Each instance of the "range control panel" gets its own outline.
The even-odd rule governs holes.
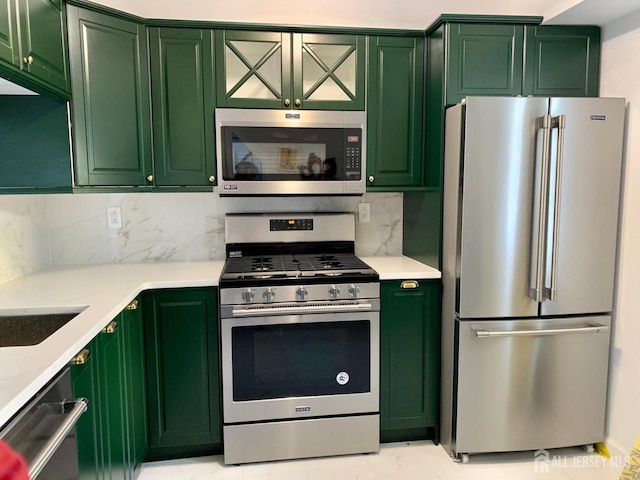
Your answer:
[[[309,218],[304,218],[300,219],[270,219],[270,231],[277,231],[306,230],[310,231],[313,230],[314,226],[313,219]]]

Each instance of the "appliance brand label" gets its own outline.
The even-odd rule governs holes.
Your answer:
[[[307,412],[311,411],[311,407],[307,406],[303,406],[299,407],[295,407],[295,411],[298,412]]]
[[[298,113],[286,113],[285,116],[286,119],[300,119],[300,114]]]
[[[343,385],[347,384],[349,381],[349,374],[346,372],[339,372],[336,377],[336,380],[338,384]]]
[[[238,186],[235,184],[224,184],[223,189],[223,190],[228,191],[236,191],[238,190]]]
[[[590,118],[593,121],[604,121],[606,120],[606,116],[604,115],[591,115]]]

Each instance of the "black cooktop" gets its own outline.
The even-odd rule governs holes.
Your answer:
[[[243,285],[248,282],[255,284],[265,284],[274,282],[289,283],[330,283],[340,281],[371,281],[379,279],[377,273],[368,265],[352,253],[328,253],[326,254],[287,254],[232,257],[227,259],[220,279],[222,284],[230,283]]]

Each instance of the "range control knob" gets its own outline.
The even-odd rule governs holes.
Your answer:
[[[334,285],[331,285],[328,290],[328,293],[331,298],[335,299],[339,297],[340,293],[340,288]]]
[[[301,287],[297,289],[296,294],[296,299],[299,300],[305,300],[308,296],[308,291],[306,288],[302,287]]]
[[[275,297],[275,291],[274,291],[270,288],[266,288],[268,289],[264,290],[263,295],[264,300],[268,302],[273,301]]]
[[[360,291],[359,287],[353,284],[349,286],[348,291],[349,296],[353,297],[353,298],[357,297]]]
[[[254,298],[255,295],[253,290],[251,289],[246,289],[242,291],[241,296],[244,301],[248,303],[249,302],[251,302]]]

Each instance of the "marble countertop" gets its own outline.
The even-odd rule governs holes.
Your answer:
[[[380,280],[403,280],[426,279],[441,279],[441,271],[405,256],[388,256],[372,257],[362,256],[360,258],[378,272]]]
[[[0,285],[0,316],[39,313],[61,313],[82,312],[40,344],[32,346],[0,347],[0,426],[5,423],[60,370],[141,292],[149,289],[216,286],[225,261],[214,261],[155,263],[136,263],[64,266],[49,267]],[[394,257],[361,257],[378,272],[381,280],[440,278],[440,272],[407,257],[398,256]]]

